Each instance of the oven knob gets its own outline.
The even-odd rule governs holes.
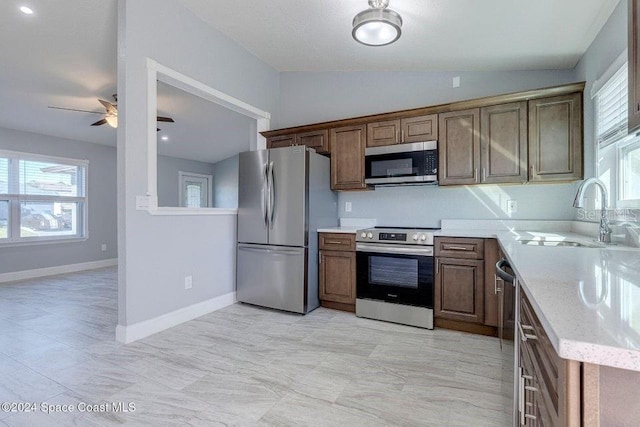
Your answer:
[[[425,234],[421,234],[420,239],[422,241],[426,241],[427,238]]]
[[[374,233],[370,232],[368,233],[367,234],[367,238],[371,239],[373,238],[373,234]]]
[[[418,235],[417,233],[413,235],[412,238],[415,242],[416,241],[418,240]]]
[[[367,237],[367,233],[366,232],[362,232],[361,234],[361,238],[363,238],[363,239]]]

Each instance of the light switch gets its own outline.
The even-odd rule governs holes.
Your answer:
[[[352,202],[345,202],[345,212],[351,212],[352,210]]]
[[[517,201],[515,200],[508,200],[507,203],[507,214],[512,214],[517,212]]]
[[[453,78],[452,87],[455,88],[461,87],[460,86],[460,76],[456,76],[454,77]]]

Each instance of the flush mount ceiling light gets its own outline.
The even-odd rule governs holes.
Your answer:
[[[22,6],[18,9],[23,13],[29,15],[31,15],[35,12],[32,9],[26,6]]]
[[[355,40],[367,46],[382,46],[390,44],[398,40],[401,34],[402,20],[401,16],[396,12],[387,8],[390,0],[369,0],[370,9],[365,10],[359,13],[354,17],[352,35]]]

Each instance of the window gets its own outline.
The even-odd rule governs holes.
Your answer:
[[[7,244],[85,238],[87,204],[86,197],[86,178],[88,162],[84,161],[41,156],[31,154],[5,151],[0,151],[0,244]]]
[[[211,188],[212,176],[179,171],[179,189],[180,207],[197,208],[205,208],[211,206]]]
[[[595,101],[597,156],[597,176],[607,185],[610,196],[610,208],[640,207],[640,136],[633,134],[629,136],[627,127],[628,95],[628,68],[626,62],[609,79],[596,94]]]

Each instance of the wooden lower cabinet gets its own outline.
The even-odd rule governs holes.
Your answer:
[[[355,312],[356,284],[356,268],[355,235],[349,234],[319,233],[319,240],[319,294],[322,306],[346,311]]]
[[[434,317],[439,318],[482,324],[484,323],[484,260],[437,258],[436,265]]]

